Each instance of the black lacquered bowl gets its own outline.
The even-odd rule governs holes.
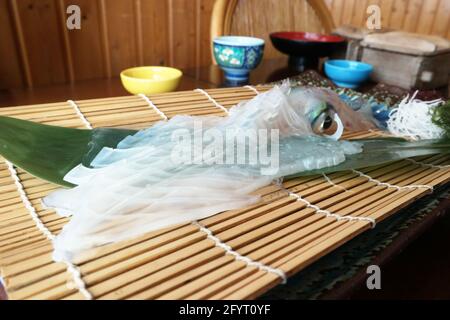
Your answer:
[[[270,34],[270,36],[272,43],[276,49],[285,54],[289,55],[289,64],[300,71],[303,71],[307,69],[313,69],[317,70],[319,65],[319,59],[323,57],[327,57],[331,55],[336,51],[346,47],[346,40],[340,36],[330,35],[324,35],[315,33],[299,32],[276,32]]]

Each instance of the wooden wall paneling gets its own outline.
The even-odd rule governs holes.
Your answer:
[[[142,17],[143,13],[142,6],[142,1],[140,0],[133,0],[134,15],[135,31],[137,62],[138,65],[143,65],[144,63],[144,53],[143,34]]]
[[[34,86],[32,77],[31,72],[30,62],[28,56],[28,51],[26,43],[23,29],[21,21],[20,14],[16,0],[10,0],[10,5],[12,18],[14,26],[16,38],[20,49],[20,60],[22,63],[22,69],[25,76],[27,86],[30,87]]]
[[[331,8],[333,4],[333,0],[324,0],[326,4],[329,8]]]
[[[181,68],[211,64],[210,21],[214,0],[0,0],[0,88],[11,88],[21,86],[36,86],[97,78],[117,76],[122,69],[137,65],[170,65]],[[365,26],[367,5],[379,4],[382,11],[382,26],[444,36],[450,39],[450,0],[324,0],[330,9],[336,25],[347,24]],[[265,59],[282,56],[271,44],[267,33],[277,30],[292,30],[323,31],[316,19],[315,13],[305,0],[239,0],[235,14],[237,18],[232,27],[232,33],[262,37],[267,41]],[[79,5],[82,11],[82,30],[67,30],[65,23],[67,16],[65,10],[69,4]]]
[[[196,1],[190,0],[172,0],[168,3],[171,6],[173,35],[170,50],[172,50],[171,54],[173,57],[173,66],[180,68],[190,67],[195,66],[196,61],[197,39],[196,29],[197,17]]]
[[[405,18],[405,14],[408,3],[408,0],[395,0],[393,3],[391,15],[390,20],[390,24],[387,26],[396,29],[402,29]]]
[[[267,59],[274,58],[280,56],[280,53],[272,46],[269,35],[271,32],[287,30],[292,30],[292,26],[286,16],[289,16],[289,4],[286,0],[282,5],[279,1],[268,0],[260,1],[251,0],[253,1],[249,1],[250,8],[248,9],[254,8],[254,12],[251,13],[252,21],[250,22],[253,26],[253,35],[254,35],[265,40],[265,54],[264,58]],[[305,19],[305,17],[296,15],[296,19]]]
[[[0,89],[4,89],[14,87],[21,87],[26,83],[23,74],[22,65],[23,65],[20,59],[20,53],[18,45],[18,39],[14,29],[13,21],[11,11],[7,0],[0,0],[0,75]]]
[[[243,34],[254,35],[253,25],[252,25],[251,21],[253,21],[252,16],[252,12],[250,6],[250,2],[247,0],[240,0],[237,4],[234,12],[233,19],[231,26],[231,34],[236,35]]]
[[[367,15],[366,10],[369,5],[376,4],[380,6],[382,14],[382,27],[396,29],[425,34],[436,34],[446,37],[450,27],[449,23],[450,17],[450,0],[351,0],[327,0],[326,3],[328,4],[337,25],[348,24],[364,27]]]
[[[450,39],[450,21],[446,21],[448,22],[447,27],[447,39]]]
[[[96,0],[98,1],[100,20],[100,30],[102,47],[103,59],[103,65],[106,73],[106,77],[109,78],[112,76],[112,72],[111,55],[109,48],[110,47],[109,43],[108,28],[108,22],[106,12],[106,5],[105,0]]]
[[[290,0],[290,4],[289,5],[291,9],[292,10],[289,10],[290,15],[288,16],[290,17],[289,24],[292,30],[306,30],[307,26],[307,19],[303,18],[306,16],[306,10],[307,4],[303,1],[294,0]]]
[[[196,8],[195,15],[196,19],[195,24],[196,41],[195,56],[195,65],[199,66],[201,62],[200,60],[201,54],[201,50],[200,46],[201,40],[200,41],[201,35],[201,0],[194,0],[195,2],[195,10]]]
[[[169,56],[169,40],[168,1],[154,0],[141,0],[141,9],[142,21],[141,25],[142,29],[143,51],[143,65],[170,65]]]
[[[104,77],[106,76],[104,60],[104,55],[102,47],[102,37],[100,5],[98,1],[88,0],[60,0],[61,4],[62,25],[63,31],[67,38],[69,54],[68,55],[72,61],[74,77],[75,81]],[[67,17],[66,8],[71,4],[80,6],[81,12],[81,29],[68,30],[65,25]]]
[[[336,26],[339,26],[343,24],[343,18],[342,20],[343,14],[343,10],[345,3],[346,0],[333,0],[331,10],[332,15]]]
[[[211,15],[215,0],[201,0],[200,3],[200,19],[199,17],[200,25],[199,45],[200,47],[200,65],[209,65],[212,63],[211,58],[211,49],[212,45],[211,43],[212,39],[210,39]]]
[[[270,41],[268,34],[271,31],[289,30],[289,19],[285,18],[290,16],[290,12],[286,8],[286,3],[283,3],[271,0],[240,0],[237,4],[232,20],[231,29],[231,34],[236,35],[250,35],[264,39],[266,44],[264,52],[264,58],[267,59],[279,56],[278,52],[274,49]],[[295,9],[291,8],[294,13],[294,19],[303,19],[303,16],[298,16]],[[273,13],[268,17],[267,12]]]
[[[302,29],[309,32],[324,33],[325,31],[319,18],[314,9],[305,1],[304,0],[305,6],[306,18],[307,24],[306,29]]]
[[[47,85],[59,83],[63,83],[67,81],[66,63],[64,56],[64,47],[59,23],[57,18],[58,14],[56,0],[12,0],[18,11],[18,22],[22,31],[26,49],[26,58],[28,61],[33,85]]]
[[[380,9],[381,7],[381,24],[382,28],[388,28],[390,24],[391,19],[392,11],[394,0],[381,0]]]
[[[431,33],[434,34],[445,37],[447,36],[447,33],[450,29],[450,0],[440,0],[437,7],[436,14],[435,18],[434,19],[432,28]]]
[[[367,9],[370,5],[376,5],[380,6],[380,1],[378,0],[360,0],[355,2],[357,2],[357,7],[355,7],[353,16],[351,25],[363,26],[366,26],[367,18],[368,18]]]
[[[173,48],[174,38],[174,26],[173,28],[174,22],[173,1],[174,0],[167,0],[168,4],[168,13],[167,17],[168,21],[168,30],[169,36],[168,36],[169,56],[169,65],[174,66],[174,52]]]
[[[66,25],[66,7],[63,0],[56,0],[56,5],[58,14],[57,15],[57,19],[62,37],[64,50],[63,51],[65,58],[65,64],[68,76],[68,80],[70,83],[74,83],[75,79],[74,71],[74,67],[72,53],[70,44],[69,35],[68,36],[69,31]]]
[[[109,47],[109,51],[111,62],[111,71],[113,77],[118,76],[122,70],[131,67],[138,65],[138,47],[136,39],[135,10],[134,5],[134,1],[128,1],[115,0],[111,1],[105,1],[105,14],[107,29],[107,35]]]
[[[360,9],[357,3],[365,2],[361,0],[354,1],[356,0],[347,0],[343,3],[342,16],[342,21],[345,23],[349,23],[351,24],[353,20],[354,14],[356,14],[357,9]]]
[[[419,16],[423,21],[423,13],[422,9],[426,3],[430,3],[430,0],[426,1],[420,0],[409,0],[409,2],[404,15],[404,23],[402,29],[409,32],[416,32],[417,29],[419,24]]]
[[[437,11],[439,4],[439,0],[428,0],[423,2],[420,13],[416,18],[416,24],[417,28],[414,31],[425,34],[429,34],[432,33],[433,25],[438,13]],[[450,19],[449,14],[450,16],[450,11],[447,11],[447,19]],[[450,0],[444,0],[444,2],[450,2]]]

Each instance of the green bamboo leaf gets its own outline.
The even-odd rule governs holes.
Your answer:
[[[414,141],[408,141],[403,139],[386,137],[386,138],[365,139],[355,140],[363,144],[363,151],[360,153],[346,156],[346,161],[338,165],[321,169],[302,172],[289,176],[295,177],[318,174],[342,171],[361,168],[383,164],[399,160],[416,156],[420,156],[436,154],[446,154],[450,153],[450,139],[441,139]]]
[[[88,165],[95,156],[104,146],[115,147],[123,138],[137,132],[133,130],[111,129],[104,129],[84,130],[45,125],[18,119],[0,116],[0,155],[18,167],[37,177],[56,184],[68,187],[74,187],[63,179],[67,172],[80,163]]]
[[[0,117],[0,155],[24,170],[37,177],[62,186],[74,187],[63,179],[66,173],[80,163],[89,166],[91,162],[103,147],[114,147],[127,136],[134,134],[138,131],[121,129],[103,128],[88,130],[73,129],[39,124],[32,122],[6,117]],[[293,177],[355,169],[382,164],[410,157],[443,153],[450,153],[450,139],[434,140],[425,140],[413,142],[397,138],[378,138],[372,139],[357,140],[363,145],[363,152],[358,154],[348,156],[346,161],[336,166],[310,171],[302,172],[289,177]]]

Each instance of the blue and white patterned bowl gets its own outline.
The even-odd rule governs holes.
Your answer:
[[[221,36],[223,37],[218,37],[213,40],[213,46],[214,56],[217,63],[224,71],[226,80],[233,82],[248,82],[250,71],[258,66],[262,59],[264,50],[265,43],[263,39],[251,37],[237,36]]]

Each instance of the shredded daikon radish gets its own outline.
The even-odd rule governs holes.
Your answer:
[[[387,122],[387,127],[390,133],[396,136],[416,140],[441,138],[444,134],[444,130],[436,125],[432,121],[432,113],[433,109],[439,106],[443,102],[441,99],[430,101],[422,101],[416,98],[417,90],[410,99],[408,95],[400,102],[398,107],[394,109],[390,112],[389,120]]]

